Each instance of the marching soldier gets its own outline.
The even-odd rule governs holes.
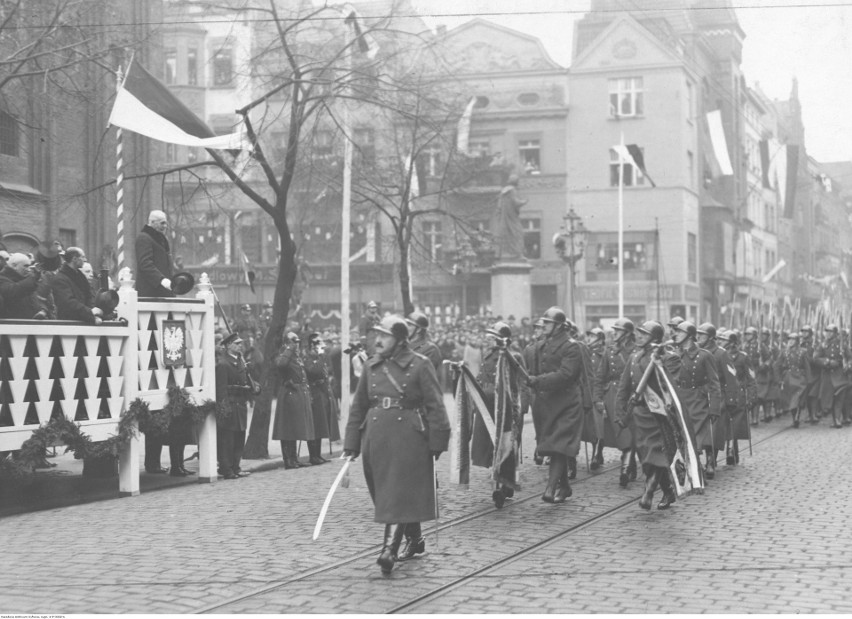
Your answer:
[[[828,324],[824,329],[826,337],[814,356],[813,362],[820,370],[817,393],[822,411],[831,411],[832,419],[832,428],[842,428],[841,421],[843,417],[843,395],[841,390],[845,390],[847,383],[843,368],[843,355],[838,327],[834,324]]]
[[[725,406],[723,414],[723,425],[726,437],[729,441],[726,456],[726,464],[734,465],[739,463],[739,457],[738,440],[750,440],[750,429],[748,419],[748,411],[752,410],[752,404],[755,399],[757,388],[752,374],[748,355],[739,349],[739,335],[735,332],[725,332],[718,336],[723,342],[735,370],[738,389],[736,404],[732,406]]]
[[[653,357],[662,353],[660,345],[664,332],[662,325],[656,321],[646,321],[636,331],[636,346],[629,358],[620,377],[615,398],[616,424],[622,428],[632,427],[634,433],[636,447],[646,479],[645,490],[639,502],[641,509],[650,510],[657,486],[662,487],[664,495],[658,506],[659,510],[668,509],[677,499],[670,473],[673,455],[669,451],[660,416],[650,412],[644,398],[632,399],[649,364],[653,362]]]
[[[804,352],[808,363],[807,386],[805,393],[805,403],[807,407],[809,416],[808,423],[813,424],[818,424],[821,414],[819,396],[820,368],[814,363],[815,349],[813,328],[809,325],[804,325],[800,331],[800,345]]]
[[[749,416],[753,425],[757,426],[760,419],[765,423],[771,421],[771,414],[767,398],[770,380],[769,363],[765,364],[765,369],[758,374],[761,367],[761,345],[757,328],[750,326],[743,331],[743,340],[740,351],[746,355],[751,373],[751,379],[758,385],[759,395],[750,401]],[[724,347],[728,350],[728,346]]]
[[[584,418],[583,435],[583,441],[592,442],[592,458],[590,466],[591,471],[598,470],[603,463],[603,453],[605,433],[604,425],[605,415],[597,414],[595,390],[596,386],[598,369],[602,359],[606,353],[606,340],[604,331],[599,328],[594,328],[585,332],[592,358],[593,375],[591,380],[593,408],[591,414]]]
[[[799,428],[801,411],[806,405],[805,393],[807,388],[809,367],[806,350],[800,346],[800,333],[794,332],[789,334],[786,343],[786,347],[779,356],[778,369],[782,381],[781,404],[785,410],[791,413],[793,428]]]
[[[522,357],[526,367],[530,374],[537,374],[538,372],[536,364],[537,350],[543,340],[543,330],[544,322],[540,317],[533,323],[532,339],[522,351]],[[543,456],[539,455],[537,447],[534,452],[534,461],[536,465],[543,465]],[[534,398],[534,392],[530,391],[528,393],[529,405],[532,406]],[[534,423],[536,435],[536,445],[538,442],[538,434],[537,428]]]
[[[542,500],[551,503],[562,503],[573,493],[568,480],[568,459],[578,456],[583,420],[582,381],[583,361],[579,345],[570,338],[567,331],[567,321],[564,311],[557,307],[551,307],[543,315],[543,340],[537,350],[533,368],[528,383],[534,394],[533,405],[533,418],[536,431],[538,456],[550,456],[549,476]]]
[[[581,441],[591,442],[594,449],[597,439],[592,421],[593,401],[592,397],[595,369],[595,363],[591,349],[585,342],[579,339],[579,331],[575,323],[566,317],[567,332],[572,341],[578,345],[581,352],[582,366],[581,379],[583,422],[581,429]],[[568,480],[575,480],[577,472],[577,462],[576,457],[568,457]]]
[[[612,345],[607,348],[597,368],[595,381],[594,398],[599,435],[601,439],[593,461],[593,468],[603,463],[602,451],[604,446],[621,449],[621,470],[619,481],[622,488],[626,488],[631,478],[636,480],[636,461],[634,437],[631,427],[620,427],[615,424],[617,417],[616,396],[621,378],[634,350],[635,335],[633,321],[623,317],[613,324],[614,336]]]
[[[450,426],[434,368],[428,359],[411,351],[408,345],[408,330],[405,320],[399,316],[388,316],[374,327],[376,353],[365,366],[354,396],[345,435],[344,456],[356,457],[361,453],[366,482],[375,507],[375,521],[385,524],[382,552],[377,560],[383,574],[389,574],[395,565],[403,535],[408,541],[398,559],[406,559],[425,552],[425,541],[422,536],[421,522],[434,519],[436,515],[434,462],[449,445]]]
[[[314,332],[309,335],[308,347],[305,352],[304,367],[310,390],[312,412],[315,438],[307,442],[309,454],[309,464],[314,465],[320,465],[328,462],[321,454],[321,443],[323,438],[328,438],[330,443],[340,440],[337,400],[334,396],[332,386],[332,375],[324,344],[319,333]]]
[[[689,418],[695,439],[696,451],[705,450],[705,478],[713,479],[715,472],[715,455],[720,441],[714,436],[714,428],[718,434],[718,422],[721,412],[721,399],[719,375],[713,353],[699,346],[696,342],[698,331],[692,322],[684,321],[676,326],[674,340],[681,352],[681,365],[677,380],[677,393],[683,407],[685,416]],[[706,322],[702,327],[702,338],[715,347],[715,327]],[[722,352],[727,359],[727,354]]]
[[[427,357],[433,365],[437,373],[441,367],[442,361],[442,355],[440,350],[436,344],[430,339],[428,331],[429,325],[429,320],[427,316],[421,312],[415,311],[409,314],[405,320],[408,325],[409,331],[409,346],[412,351]]]
[[[510,401],[503,423],[502,432],[512,434],[511,449],[508,453],[499,449],[499,454],[504,458],[499,467],[499,471],[492,497],[498,509],[503,506],[506,498],[511,498],[519,488],[516,476],[523,419],[529,405],[527,389],[522,380],[522,373],[526,368],[522,355],[509,349],[512,337],[511,327],[506,323],[497,322],[485,332],[492,341],[492,345],[483,356],[478,374],[476,378],[483,391],[484,401],[493,420],[495,416],[495,397],[497,381],[497,362],[504,350],[516,362],[510,366],[510,385],[503,385],[504,391]],[[493,466],[495,447],[480,416],[475,415],[471,449],[471,461],[474,465],[489,468]]]
[[[298,335],[288,331],[274,360],[280,379],[272,440],[280,440],[286,470],[309,466],[300,462],[297,455],[296,442],[300,440],[311,441],[316,438],[310,392]]]

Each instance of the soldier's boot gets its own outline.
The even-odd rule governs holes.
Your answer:
[[[544,458],[538,452],[537,447],[534,452],[534,461],[536,465],[542,465],[544,461]]]
[[[567,467],[567,479],[572,480],[576,478],[577,472],[577,461],[576,457],[569,456],[566,463]]]
[[[635,481],[637,478],[637,457],[636,448],[630,450],[629,454],[629,458],[628,473],[629,481]]]
[[[299,462],[297,457],[296,444],[296,440],[281,440],[282,451],[282,455],[285,465],[285,469],[292,469],[305,467],[306,465]]]
[[[563,503],[568,498],[572,496],[573,492],[569,482],[570,477],[569,465],[571,458],[568,458],[563,464],[562,474],[560,477],[556,492],[554,496],[554,503]]]
[[[751,423],[751,426],[756,427],[759,425],[758,411],[756,407],[754,407],[749,410],[749,415]]]
[[[622,488],[626,488],[628,484],[629,480],[629,470],[630,450],[623,450],[621,456],[621,470],[619,478],[619,484]]]
[[[422,534],[421,523],[406,523],[404,532],[405,538],[405,542],[401,550],[398,554],[397,560],[401,562],[414,558],[416,555],[425,553],[425,540]]]
[[[740,456],[738,444],[738,440],[734,439],[733,442],[733,446],[734,464],[737,465],[740,463]]]
[[[713,480],[715,477],[715,466],[716,462],[715,449],[707,448],[705,451],[705,457],[706,461],[705,468],[705,479],[709,480]]]
[[[799,428],[800,422],[799,420],[801,412],[800,407],[795,409],[791,409],[791,414],[793,423],[792,424],[792,428]]]
[[[645,510],[650,510],[652,505],[654,494],[659,483],[660,472],[658,467],[651,467],[646,477],[645,486],[645,490],[639,501],[639,507]]]
[[[840,422],[841,414],[840,407],[835,398],[835,402],[833,404],[831,408],[832,420],[832,428],[841,428],[843,427]]]
[[[659,484],[663,492],[663,496],[657,507],[658,510],[665,510],[670,508],[676,501],[677,497],[669,469],[665,468],[661,468],[659,474]]]
[[[564,470],[565,460],[565,456],[558,455],[554,455],[550,457],[548,477],[545,490],[542,496],[542,500],[549,503],[554,503],[556,493]]]
[[[382,550],[376,564],[380,565],[382,573],[386,575],[390,574],[397,559],[397,554],[402,538],[405,527],[404,524],[394,523],[396,524],[386,524],[384,534]]]
[[[601,439],[596,442],[595,445],[593,456],[590,467],[592,471],[598,470],[603,464],[604,460],[603,455],[604,441]]]
[[[329,462],[321,456],[321,439],[307,441],[309,456],[309,461],[310,465],[320,465]]]
[[[726,465],[733,465],[736,463],[734,455],[734,446],[735,440],[726,443]]]

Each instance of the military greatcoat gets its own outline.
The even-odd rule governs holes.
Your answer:
[[[823,343],[814,354],[813,364],[820,368],[817,394],[823,411],[830,411],[833,405],[836,391],[846,387],[847,383],[843,368],[843,353],[840,338],[835,336]]]
[[[598,429],[598,436],[604,440],[604,447],[616,447],[623,450],[633,447],[633,433],[631,427],[619,428],[615,423],[617,417],[616,398],[621,378],[634,350],[634,342],[629,342],[622,346],[614,345],[607,347],[596,372],[594,395],[595,402],[603,402],[605,407],[604,414],[596,414],[595,419]]]
[[[279,351],[274,360],[279,376],[280,384],[277,394],[277,401],[272,440],[313,440],[317,438],[311,405],[311,396],[302,356],[297,343],[287,342]]]
[[[345,434],[344,449],[360,453],[367,485],[375,506],[375,522],[388,524],[429,521],[435,518],[433,452],[444,452],[449,444],[450,426],[434,367],[428,359],[411,351],[407,346],[400,346],[388,360],[376,354],[365,365],[353,399]]]
[[[532,411],[537,439],[537,451],[540,456],[557,455],[576,457],[579,452],[583,419],[583,404],[581,387],[582,357],[579,345],[571,339],[565,331],[558,331],[543,340],[537,349],[534,365],[537,379],[532,389],[534,393]]]
[[[340,433],[338,419],[338,404],[332,393],[331,376],[328,355],[315,350],[311,350],[305,353],[304,367],[309,384],[311,400],[311,407],[316,438],[327,438],[334,442],[340,440]]]
[[[724,444],[724,430],[713,428],[711,442],[711,418],[719,418],[721,410],[721,394],[717,366],[711,353],[696,346],[682,352],[680,369],[677,380],[677,392],[686,417],[688,417],[694,432],[696,447],[700,449],[713,447],[719,450]]]
[[[587,442],[594,443],[598,440],[599,436],[596,430],[594,417],[593,396],[595,373],[595,369],[600,359],[600,353],[595,353],[588,345],[581,341],[574,340],[580,348],[583,365],[583,369],[581,373],[581,381],[583,416],[583,422],[581,440]]]
[[[805,393],[808,383],[808,363],[806,351],[796,344],[791,348],[786,348],[780,353],[777,367],[782,380],[781,396],[779,405],[785,410],[796,410],[805,405]]]
[[[717,373],[721,399],[719,410],[723,413],[730,410],[732,415],[739,408],[740,387],[733,361],[727,350],[719,346],[715,341],[710,340],[704,350],[712,355]],[[712,436],[716,450],[722,449],[728,436],[728,419],[721,415],[712,426]],[[706,447],[710,446],[708,432]]]
[[[756,400],[757,388],[755,379],[752,375],[749,356],[740,350],[729,352],[736,375],[739,390],[736,407],[728,407],[725,422],[727,439],[744,440],[750,439],[748,412]]]

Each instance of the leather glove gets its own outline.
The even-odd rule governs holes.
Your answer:
[[[171,290],[171,281],[167,278],[163,278],[160,283],[160,285],[164,288],[168,290]]]
[[[615,419],[615,424],[619,429],[623,429],[627,427],[627,423],[624,419],[619,417]]]
[[[440,451],[431,451],[430,453],[432,457],[433,457],[435,461],[438,461],[442,452]]]
[[[600,414],[605,414],[605,406],[603,402],[598,401],[594,403],[595,410]]]
[[[359,456],[359,452],[354,450],[345,449],[342,454],[344,458],[349,458],[354,459],[358,457]]]

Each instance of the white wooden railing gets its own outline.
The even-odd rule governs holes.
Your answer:
[[[119,291],[118,315],[127,321],[93,326],[71,321],[0,320],[0,451],[17,450],[30,437],[33,431],[58,414],[77,423],[95,442],[116,434],[120,417],[136,397],[146,400],[151,409],[162,409],[167,401],[167,389],[174,384],[185,389],[196,404],[215,399],[214,299],[209,281],[204,274],[199,278],[197,298],[138,299],[132,281],[125,279]],[[212,483],[217,477],[215,415],[211,414],[199,428],[199,481]],[[139,494],[139,468],[141,440],[137,437],[125,445],[119,459],[119,488],[122,495]],[[166,366],[163,322],[171,320],[184,327],[185,341],[183,362],[173,367]]]

